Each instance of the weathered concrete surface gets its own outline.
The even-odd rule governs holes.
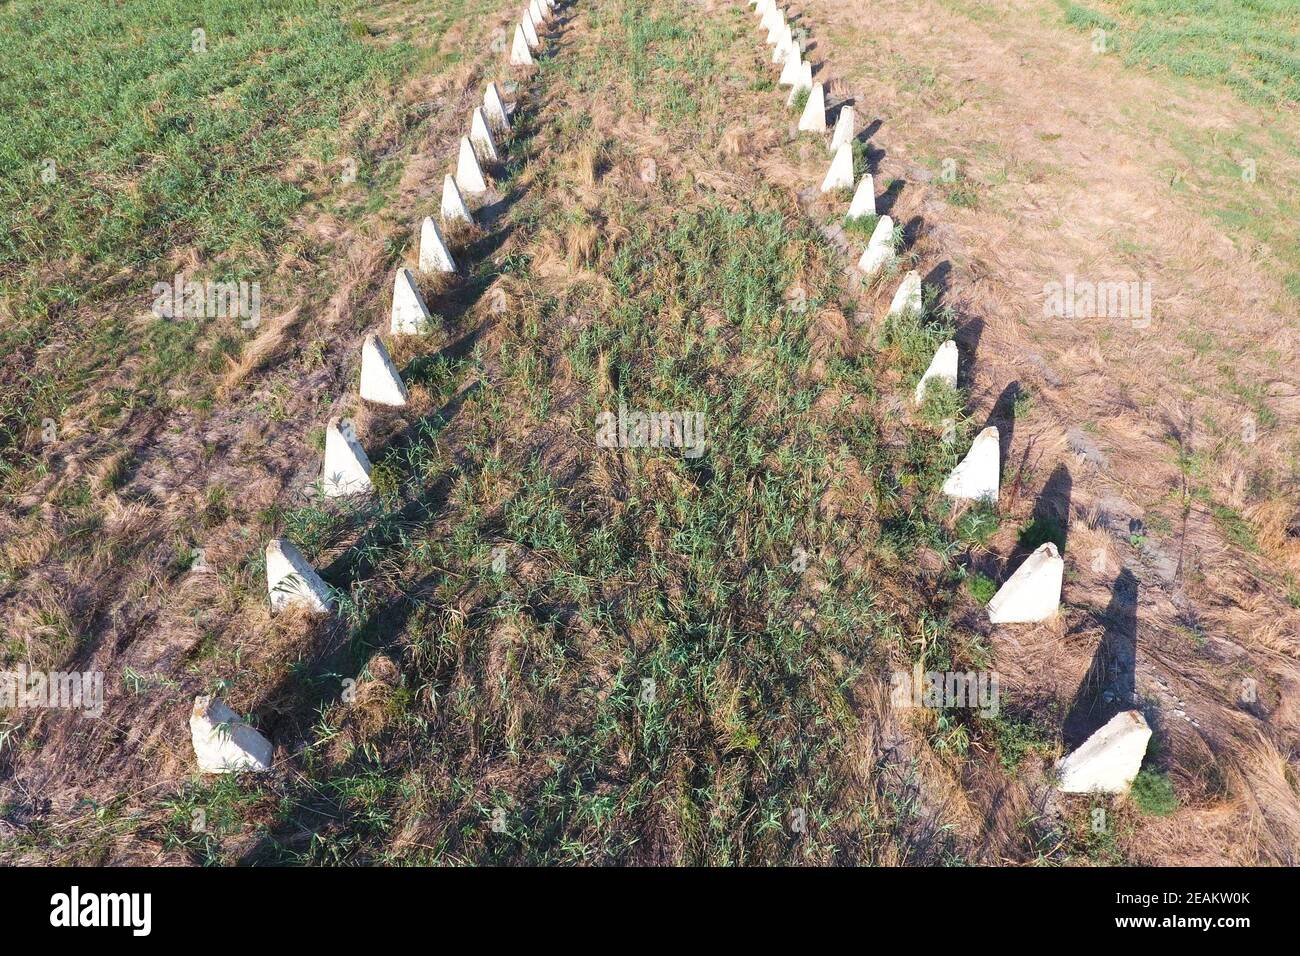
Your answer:
[[[327,497],[337,497],[371,492],[372,486],[370,477],[371,463],[352,430],[351,422],[335,416],[328,423],[325,440],[324,464],[322,472],[322,492]]]
[[[1076,750],[1059,761],[1056,766],[1059,778],[1058,789],[1068,793],[1124,793],[1129,790],[1141,767],[1152,733],[1151,729],[1139,710],[1130,710],[1118,714],[1093,734]]]
[[[401,407],[408,403],[409,397],[407,390],[386,348],[378,335],[372,333],[367,336],[363,343],[359,390],[361,399],[388,406]]]
[[[268,542],[265,551],[265,559],[268,596],[273,613],[288,607],[302,607],[314,613],[329,613],[333,606],[328,587],[298,549],[289,540],[276,538]]]
[[[242,720],[220,699],[201,696],[195,698],[190,717],[191,738],[200,771],[207,773],[263,772],[269,770],[272,762],[273,748],[271,742]]]
[[[851,148],[848,144],[843,144],[835,155],[821,186],[821,192],[825,193],[838,189],[853,189],[853,160]]]
[[[858,269],[868,277],[872,276],[892,260],[894,253],[892,240],[894,227],[893,219],[886,215],[879,218],[867,245],[858,263]]]
[[[825,116],[825,100],[823,84],[818,83],[813,86],[800,119],[798,127],[801,132],[825,133],[826,129]]]
[[[918,405],[924,400],[925,390],[928,382],[935,380],[944,381],[955,389],[958,381],[959,357],[957,346],[954,340],[946,340],[937,350],[931,362],[919,381],[915,391],[915,401]]]
[[[998,428],[991,426],[986,428],[977,435],[966,456],[954,469],[945,481],[942,489],[944,494],[955,499],[982,501],[986,500],[997,501],[1000,491],[1000,442]]]
[[[430,330],[431,316],[410,270],[402,268],[397,270],[395,275],[390,317],[390,331],[394,334],[425,334]]]
[[[1064,563],[1054,543],[1047,542],[1034,551],[1002,586],[987,607],[990,623],[1031,623],[1046,620],[1056,615],[1059,609],[1064,569]]]

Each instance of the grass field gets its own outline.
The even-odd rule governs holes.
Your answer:
[[[1210,80],[1224,84],[1252,102],[1282,106],[1300,104],[1300,8],[1290,0],[1095,0],[1086,3],[1057,0],[1068,24],[1088,31],[1105,30],[1107,46],[1129,63],[1166,71],[1176,76]]]
[[[297,676],[294,693],[307,696],[334,671],[372,675],[375,659],[415,662],[398,695],[377,717],[387,761],[359,739],[354,712],[332,705],[313,729],[311,784],[276,796],[283,815],[262,848],[267,859],[308,863],[377,858],[429,862],[591,863],[635,860],[711,864],[836,860],[847,842],[857,854],[888,859],[913,822],[882,812],[850,764],[857,721],[845,696],[867,670],[910,650],[911,633],[943,634],[943,601],[911,621],[901,602],[919,599],[904,571],[918,546],[952,548],[933,494],[953,454],[917,435],[896,458],[866,408],[877,399],[873,356],[829,356],[824,373],[810,374],[821,313],[847,306],[813,229],[792,219],[775,193],[735,204],[665,173],[645,195],[629,198],[600,171],[638,168],[639,154],[598,128],[588,113],[570,108],[518,124],[503,190],[525,193],[514,210],[508,287],[519,295],[507,326],[478,360],[439,367],[437,405],[476,380],[482,384],[446,424],[439,415],[420,423],[418,437],[383,455],[384,508],[339,516],[313,509],[286,514],[284,526],[318,558],[353,569],[345,602],[351,650]],[[728,74],[743,36],[711,23],[618,2],[585,11],[590,33],[542,71],[538,99],[575,105],[598,91],[601,107],[657,117],[659,139],[695,155],[735,106],[716,94],[709,78]],[[610,453],[589,445],[590,422],[616,407],[699,410],[708,424],[708,454],[695,460],[670,452]],[[947,328],[916,315],[890,328],[887,356],[918,372]],[[406,852],[390,848],[394,834],[410,829],[439,835]],[[949,667],[953,650],[941,639],[924,648],[925,667]],[[565,280],[536,266],[555,247],[566,250]],[[217,795],[199,790],[175,807],[177,822]],[[280,839],[307,826],[316,833],[309,849],[293,851]],[[791,836],[793,812],[807,812],[808,837]],[[499,266],[484,262],[475,281],[500,280]],[[845,486],[845,471],[862,474],[854,492]],[[322,827],[339,813],[353,825]]]
[[[1122,864],[1169,841],[1188,814],[1230,820],[1229,785],[1276,812],[1248,852],[1277,862],[1295,800],[1242,784],[1252,771],[1287,793],[1289,761],[1254,724],[1246,770],[1226,758],[1248,718],[1229,684],[1248,673],[1272,694],[1266,666],[1292,653],[1284,635],[1265,634],[1266,655],[1212,615],[1232,598],[1179,580],[1177,630],[1143,610],[1142,679],[1192,674],[1218,752],[1161,724],[1133,799],[1063,798],[1052,785],[1071,707],[1118,629],[1139,623],[1095,571],[1095,553],[1141,573],[1144,601],[1160,587],[1142,563],[1197,506],[1213,512],[1198,555],[1263,554],[1242,489],[1283,497],[1286,478],[1261,469],[1223,481],[1208,451],[1129,416],[1153,403],[1115,373],[1099,414],[1066,390],[1105,378],[1114,329],[1055,335],[1064,356],[1030,340],[998,267],[972,263],[944,223],[1028,207],[1046,217],[1077,182],[1053,175],[1042,136],[978,141],[957,179],[928,180],[928,156],[967,155],[921,124],[887,124],[918,98],[930,114],[994,129],[965,105],[989,91],[878,51],[838,0],[804,12],[836,97],[856,87],[833,72],[830,13],[840,15],[845,59],[902,89],[860,96],[854,174],[872,171],[900,258],[867,283],[845,272],[879,218],[842,222],[849,196],[815,190],[830,158],[823,142],[793,130],[803,98],[789,106],[744,4],[582,0],[567,5],[534,70],[509,70],[501,43],[514,13],[450,0],[378,4],[287,0],[97,5],[17,0],[0,17],[0,222],[0,598],[0,664],[102,669],[111,688],[107,720],[0,712],[0,858],[7,862],[234,864]],[[1254,105],[1295,101],[1294,43],[1268,33],[1287,4],[1118,4],[1062,5],[1070,28],[1106,30],[1127,62],[1230,87]],[[434,318],[427,336],[388,334],[393,272],[415,263],[414,229],[437,211],[443,176],[489,79],[517,104],[475,226],[447,229],[459,272],[419,278]],[[1070,508],[1104,469],[1082,462],[1099,420],[1154,440],[1183,470],[1115,544],[1101,509]],[[271,773],[213,776],[197,772],[185,716],[197,694],[219,694],[277,745]],[[1067,603],[1054,621],[1010,631],[990,625],[984,608],[1023,554],[1050,540],[1067,556]],[[161,319],[148,313],[153,284],[186,277],[260,282],[267,320],[252,330],[226,319]],[[928,672],[1007,672],[999,713],[912,706],[891,700],[892,676]],[[332,588],[336,614],[269,613],[264,546],[278,536],[296,543]],[[1000,503],[955,507],[939,487],[978,430],[996,420],[1006,440]],[[1264,163],[1257,195],[1230,195],[1231,163],[1217,155],[1180,181],[1222,222],[1252,206],[1289,213],[1286,177]],[[319,495],[325,422],[348,417],[373,464],[374,494],[344,501]],[[699,415],[703,454],[672,447],[607,447],[598,423],[619,410]],[[1221,375],[1269,438],[1285,426],[1278,388],[1236,378],[1227,342],[1186,330],[1215,367],[1177,367],[1207,393]],[[397,411],[358,398],[360,341],[380,331],[412,397]],[[912,392],[937,347],[952,336],[962,342],[962,387]],[[922,311],[887,314],[893,292],[907,269],[926,276]],[[1118,216],[1085,240],[1145,251]],[[988,11],[958,3],[978,24],[967,63],[987,63]],[[1017,366],[995,400],[974,390],[1001,360]],[[1117,460],[1111,502],[1148,474]],[[1144,385],[1170,374],[1146,352],[1131,364]],[[958,269],[988,282],[989,294],[959,294]],[[1015,230],[998,222],[999,256],[1019,254]],[[1053,0],[1036,10],[1070,41]],[[911,155],[896,144],[906,135],[933,137]],[[1252,571],[1253,601],[1278,583]],[[1285,216],[1253,229],[1272,242]],[[1263,596],[1250,613],[1282,622]]]
[[[11,488],[44,419],[60,422],[106,372],[139,354],[145,363],[128,394],[105,396],[103,413],[111,417],[124,403],[145,401],[162,408],[176,382],[200,387],[249,337],[235,325],[182,320],[141,327],[122,300],[137,293],[147,309],[146,290],[183,270],[193,280],[260,280],[272,308],[278,291],[268,279],[269,266],[302,245],[286,231],[292,218],[353,160],[363,186],[373,173],[372,155],[408,118],[389,109],[386,93],[401,76],[441,61],[396,33],[372,43],[366,21],[377,9],[370,5],[292,0],[234,2],[10,3],[0,13],[0,103],[7,120],[0,132],[0,352],[29,357],[0,371],[0,480]],[[428,26],[434,35],[454,22],[460,6],[444,3]],[[203,400],[201,386],[187,401]]]

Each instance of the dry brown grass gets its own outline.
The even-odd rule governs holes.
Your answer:
[[[282,356],[290,344],[292,333],[302,317],[302,307],[298,305],[270,320],[263,331],[243,349],[238,359],[232,362],[218,385],[217,396],[224,401],[254,374]]]

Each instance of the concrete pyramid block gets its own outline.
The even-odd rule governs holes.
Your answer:
[[[937,350],[930,364],[916,386],[915,401],[918,405],[923,401],[927,384],[933,380],[943,381],[955,389],[958,381],[959,355],[955,341],[947,340]]]
[[[997,502],[1000,489],[1000,441],[998,429],[990,425],[978,434],[965,457],[954,469],[945,481],[942,488],[944,494],[955,499]]]
[[[776,64],[780,64],[784,63],[793,51],[793,36],[787,31],[783,31],[774,47],[772,55],[772,63]]]
[[[454,178],[450,173],[444,176],[443,190],[441,201],[441,217],[446,222],[461,220],[468,224],[473,224],[473,218],[463,198]]]
[[[449,273],[456,271],[456,265],[452,256],[434,219],[426,216],[422,221],[418,265],[420,272],[432,273],[436,272]]]
[[[918,272],[912,269],[906,275],[897,289],[890,306],[889,315],[894,316],[900,316],[907,312],[919,314],[923,311],[922,283]]]
[[[460,143],[457,166],[455,177],[458,186],[464,193],[479,194],[486,192],[487,188],[486,181],[474,150],[468,138],[462,136]]]
[[[475,150],[477,158],[484,162],[495,163],[500,163],[500,155],[482,109],[477,107],[472,111],[470,136],[471,146]]]
[[[855,121],[855,112],[853,106],[847,105],[840,109],[828,150],[833,154],[843,142],[851,144],[856,134]]]
[[[991,624],[1041,622],[1055,616],[1059,609],[1064,569],[1064,563],[1054,543],[1048,542],[1036,549],[1004,583],[986,607]]]
[[[798,51],[792,49],[784,62],[783,68],[778,79],[780,85],[793,86],[800,76],[802,68],[802,58]]]
[[[811,62],[807,60],[803,60],[800,65],[799,75],[793,83],[787,99],[787,106],[793,105],[800,92],[806,90],[811,94],[812,84]]]
[[[397,407],[406,406],[409,398],[407,390],[386,348],[378,335],[373,333],[366,336],[363,345],[360,378],[360,397],[364,400],[384,405]]]
[[[854,193],[847,216],[848,219],[854,219],[870,215],[876,215],[876,204],[874,190],[874,181],[871,174],[864,174],[859,183]]]
[[[314,613],[329,613],[332,607],[329,588],[298,549],[286,539],[272,539],[265,548],[265,558],[268,595],[272,611],[278,611],[288,607],[302,607]]]
[[[799,122],[798,129],[804,132],[825,133],[826,129],[825,114],[825,98],[823,84],[817,83],[812,88]]]
[[[858,269],[868,277],[872,276],[887,264],[894,257],[893,240],[894,224],[890,216],[884,215],[878,220],[865,250],[858,263]]]
[[[219,698],[198,695],[194,702],[190,717],[191,738],[200,771],[207,773],[265,772],[271,768],[273,751],[272,743],[245,722]]]
[[[1057,762],[1058,788],[1066,793],[1125,793],[1129,790],[1141,767],[1152,733],[1143,715],[1137,709],[1119,713],[1094,733],[1077,749]]]
[[[431,315],[409,269],[398,269],[395,276],[390,321],[390,331],[394,334],[427,334],[431,324]]]
[[[530,49],[538,49],[541,44],[540,38],[536,30],[536,28],[529,13],[526,11],[520,21],[524,37]]]
[[[549,7],[539,2],[541,0],[531,0],[529,8],[535,25],[539,27],[549,19]]]
[[[769,30],[766,39],[767,45],[775,45],[781,37],[783,30],[788,27],[783,14],[778,8],[775,13],[769,25]]]
[[[489,82],[485,90],[483,100],[483,110],[488,123],[495,129],[507,132],[511,129],[507,110],[495,82]]]
[[[511,65],[524,66],[532,65],[534,61],[531,55],[530,48],[522,24],[517,24],[513,39],[509,61]]]
[[[821,186],[821,192],[825,193],[840,189],[851,189],[853,185],[853,158],[850,144],[843,144],[836,153]]]
[[[325,497],[338,497],[347,495],[368,493],[372,487],[370,478],[371,464],[364,450],[356,438],[349,421],[336,417],[328,423],[326,431],[322,487]]]
[[[761,18],[766,16],[769,8],[772,4],[772,0],[757,0],[755,7],[755,13]]]

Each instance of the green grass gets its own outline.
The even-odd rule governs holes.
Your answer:
[[[1066,537],[1065,529],[1057,518],[1046,516],[1040,516],[1034,518],[1020,530],[1017,540],[1018,547],[1031,551],[1035,550],[1044,544],[1050,542],[1056,545],[1058,551],[1064,552]]]
[[[593,254],[609,291],[578,281],[558,293],[529,256],[576,222],[565,199],[566,153],[593,142],[585,124],[556,117],[543,150],[512,141],[512,161],[535,172],[532,199],[513,208],[511,252],[490,266],[526,288],[492,351],[454,365],[416,362],[417,376],[443,400],[473,379],[484,381],[450,424],[435,417],[415,423],[415,438],[372,451],[384,492],[354,512],[306,508],[268,515],[313,558],[326,553],[337,568],[344,646],[329,662],[296,671],[291,696],[319,703],[305,754],[305,782],[290,781],[262,798],[277,814],[262,860],[298,863],[375,861],[569,864],[666,858],[696,864],[835,862],[850,838],[868,860],[883,841],[906,838],[905,785],[882,781],[890,811],[865,806],[850,784],[858,729],[851,688],[898,652],[943,669],[962,653],[946,620],[957,575],[911,583],[918,548],[952,552],[939,484],[956,457],[926,427],[900,429],[876,392],[881,356],[831,357],[812,374],[818,314],[843,304],[838,269],[815,225],[788,215],[775,191],[726,202],[686,182],[663,176],[645,198],[606,191],[590,216],[608,225]],[[692,76],[689,92],[709,88],[732,39],[691,12],[670,18],[626,1],[584,11],[606,43],[568,48],[564,72],[542,72],[543,95],[574,103],[573,88],[599,87],[663,120],[662,134],[692,143],[701,128],[717,129],[726,105],[704,94],[682,109],[681,76]],[[707,452],[696,460],[668,448],[613,451],[591,446],[596,415],[621,404],[644,410],[698,410],[704,414]],[[339,675],[359,673],[380,653],[404,662],[378,739],[359,744],[348,710],[330,700]],[[896,321],[885,333],[881,349],[921,368],[950,331],[951,316],[931,310]],[[434,831],[417,848],[389,849],[416,809]],[[638,155],[609,142],[609,165],[636,168]],[[806,833],[793,835],[787,822],[793,810],[807,812]],[[818,503],[843,495],[845,513],[828,514]],[[209,854],[208,843],[178,835],[194,854]],[[961,727],[943,745],[961,758]],[[600,316],[578,327],[565,320],[574,312]],[[278,839],[311,829],[310,845]],[[926,639],[920,652],[909,639],[913,622]],[[844,488],[847,470],[863,475],[861,487]],[[871,570],[842,556],[872,554]],[[811,411],[833,395],[830,415]]]
[[[1016,772],[1025,758],[1032,753],[1048,755],[1054,736],[1050,729],[1044,726],[1032,715],[1010,712],[1004,709],[1003,713],[991,718],[980,718],[980,726],[992,731],[992,737],[996,742],[999,758],[1005,770],[1011,773]]]
[[[1260,104],[1300,103],[1300,8],[1291,0],[1252,0],[1246,4],[1237,0],[1089,0],[1088,4],[1057,0],[1067,23],[1082,30],[1106,30],[1108,48],[1118,53],[1126,63],[1164,71],[1174,75],[1209,81],[1231,88],[1246,99]]]
[[[173,280],[178,249],[204,263],[195,278],[259,281],[266,309],[277,291],[269,268],[280,254],[302,249],[298,239],[284,243],[290,220],[318,185],[292,173],[296,164],[318,162],[330,166],[354,157],[364,186],[374,144],[400,115],[381,92],[431,57],[400,39],[378,44],[352,19],[365,5],[325,0],[154,0],[101,4],[19,0],[0,13],[0,189],[0,352],[33,355],[54,342],[60,349],[54,361],[7,366],[0,374],[0,479],[22,459],[21,442],[43,418],[58,419],[128,355],[140,351],[147,361],[132,390],[150,403],[165,404],[168,383],[184,377],[191,387],[221,368],[248,335],[231,320],[134,322],[140,307],[95,309],[102,302],[144,295],[155,282]],[[429,29],[445,29],[462,4],[446,4]],[[75,309],[81,323],[73,330],[66,321]],[[196,51],[195,29],[205,31]]]
[[[1179,801],[1172,784],[1167,775],[1150,769],[1141,770],[1133,783],[1131,794],[1135,803],[1144,813],[1155,816],[1169,816],[1179,808]]]
[[[972,598],[981,605],[986,605],[995,595],[998,588],[996,582],[982,574],[976,573],[969,576],[966,581],[966,587]]]

